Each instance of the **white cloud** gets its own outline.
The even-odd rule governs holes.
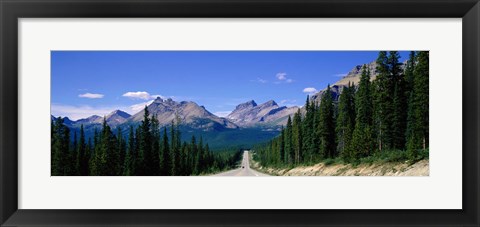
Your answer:
[[[276,74],[277,81],[273,82],[276,84],[287,83],[291,83],[295,81],[287,77],[287,73],[281,72]]]
[[[127,92],[122,95],[123,97],[127,97],[136,100],[134,99],[138,99],[145,100],[154,99],[158,97],[163,98],[161,99],[166,99],[164,96],[160,95],[150,95],[148,92],[144,91],[138,91],[136,92]]]
[[[278,73],[276,74],[276,78],[279,80],[286,80],[287,79],[286,75],[287,77],[287,74],[282,72],[283,73]]]
[[[230,115],[231,111],[217,111],[219,112],[214,112],[213,114],[219,117],[226,117],[229,113]]]
[[[133,99],[140,99],[147,100],[151,98],[151,96],[148,92],[142,91],[139,91],[135,92],[127,92],[122,95],[123,97],[127,97]]]
[[[308,88],[304,88],[303,91],[304,93],[308,93],[310,95],[314,94],[318,92],[317,89],[316,89],[312,87],[306,87]]]
[[[128,108],[130,108],[130,113],[133,114],[137,113],[144,109],[146,105],[147,106],[149,105],[155,100],[150,100],[150,101],[140,103],[132,105]]]
[[[335,74],[332,76],[337,77],[344,77],[348,74],[346,73],[341,73],[339,74]]]
[[[174,96],[166,97],[162,95],[157,94],[155,95],[150,95],[148,92],[144,91],[138,91],[136,92],[127,92],[122,95],[123,97],[127,97],[134,100],[147,100],[147,101],[135,104],[128,107],[126,111],[127,112],[132,115],[137,113],[144,109],[144,107],[149,105],[155,101],[153,100],[159,97],[165,100],[165,99],[170,98],[175,99],[175,97]]]
[[[253,80],[251,80],[251,82],[255,82],[262,83],[263,84],[268,82],[268,81],[259,77],[257,79]]]
[[[86,93],[82,94],[79,94],[78,97],[82,98],[97,99],[103,98],[105,96],[102,94]]]

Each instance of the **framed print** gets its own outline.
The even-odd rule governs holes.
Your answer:
[[[390,226],[479,226],[478,104],[479,6],[477,1],[308,1],[142,1],[1,1],[1,31],[2,43],[0,155],[1,189],[0,219],[2,226],[57,225],[140,226],[144,225],[173,226],[187,225],[258,226],[266,225],[359,226],[371,225]]]

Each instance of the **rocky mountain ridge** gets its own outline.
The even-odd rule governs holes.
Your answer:
[[[155,115],[159,122],[160,126],[170,125],[173,121],[178,119],[183,125],[187,125],[195,129],[201,129],[207,131],[215,129],[234,129],[239,127],[226,119],[217,116],[206,110],[204,106],[200,106],[196,103],[191,101],[185,101],[177,102],[169,98],[165,100],[159,97],[157,97],[151,104],[146,107],[151,115]],[[145,111],[142,110],[131,117],[128,121],[131,122],[140,122],[143,118]]]
[[[357,65],[352,68],[349,72],[338,81],[332,84],[331,85],[331,89],[334,101],[338,101],[338,99],[344,87],[348,86],[349,82],[354,85],[357,86],[360,81],[363,65]],[[378,74],[376,70],[377,65],[376,61],[373,61],[364,65],[369,69],[370,73],[370,79],[371,81],[375,80]],[[310,98],[311,102],[319,103],[323,94],[324,94],[327,88],[324,88],[315,94],[311,95]],[[407,62],[406,60],[399,66],[403,69]]]
[[[284,125],[288,117],[296,112],[300,108],[294,107],[279,106],[274,100],[270,100],[264,103],[257,105],[254,100],[250,100],[250,101],[240,104],[226,117],[236,124],[243,127],[247,127],[267,125],[273,126]]]

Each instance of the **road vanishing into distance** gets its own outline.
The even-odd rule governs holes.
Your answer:
[[[249,151],[244,151],[242,161],[240,167],[236,169],[224,172],[214,175],[212,176],[270,176],[256,171],[250,168],[250,164],[249,160],[250,154],[249,156]]]

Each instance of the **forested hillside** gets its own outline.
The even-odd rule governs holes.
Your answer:
[[[145,107],[143,119],[138,127],[130,126],[128,136],[123,136],[121,128],[116,128],[116,135],[104,119],[101,130],[95,133],[92,139],[86,139],[82,124],[78,136],[76,130],[71,141],[70,130],[64,123],[61,117],[52,120],[51,133],[51,176],[85,176],[89,175],[96,176],[161,176],[184,176],[205,174],[233,168],[241,157],[240,151],[211,152],[208,144],[204,144],[202,138],[198,140],[195,136],[191,136],[191,141],[182,143],[179,122],[172,121],[170,128],[165,127],[160,128],[156,115],[151,115]]]
[[[359,84],[350,83],[344,87],[337,102],[333,99],[330,85],[323,94],[320,103],[310,101],[308,96],[304,107],[305,113],[298,111],[287,123],[279,136],[267,143],[256,147],[254,158],[263,166],[293,166],[317,163],[321,161],[336,159],[349,163],[357,163],[362,159],[388,156],[395,160],[408,160],[415,161],[428,156],[429,140],[429,51],[411,52],[408,60],[404,66],[399,61],[399,54],[395,51],[388,52],[383,51],[378,54],[376,62],[376,72],[371,72],[369,68],[364,66]],[[376,78],[371,81],[372,73],[376,73]]]

